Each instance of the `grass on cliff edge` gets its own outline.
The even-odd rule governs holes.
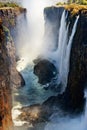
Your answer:
[[[79,11],[82,10],[87,12],[87,5],[83,5],[74,3],[70,4],[58,4],[60,3],[56,4],[56,6],[61,7],[63,7],[67,10],[71,11],[72,15],[78,14]]]
[[[75,4],[69,4],[71,5],[67,5],[64,7],[68,10],[71,10],[72,14],[72,15],[77,14],[79,14],[77,13],[81,10],[83,10],[87,12],[87,5],[83,5]]]
[[[16,7],[21,7],[19,5],[13,2],[10,3],[10,2],[3,3],[5,2],[0,2],[0,8],[9,7],[15,8]]]

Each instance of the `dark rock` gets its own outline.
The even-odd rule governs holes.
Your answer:
[[[25,86],[25,81],[21,73],[19,71],[18,73],[21,78],[21,86]]]
[[[20,109],[22,113],[18,116],[18,119],[21,119],[22,121],[26,121],[30,123],[31,125],[32,123],[34,127],[36,124],[44,122],[46,125],[46,122],[50,121],[50,117],[55,113],[57,113],[59,117],[63,117],[69,115],[67,116],[72,116],[72,114],[75,118],[78,114],[79,116],[83,111],[84,107],[84,102],[83,105],[83,106],[80,107],[80,109],[75,109],[75,111],[72,107],[72,109],[68,107],[66,102],[63,101],[65,101],[62,94],[61,94],[57,96],[52,96],[47,99],[46,101],[41,104],[37,104],[25,107],[24,107]]]
[[[16,58],[16,62],[20,61],[20,58],[17,54]]]
[[[87,75],[87,45],[86,47],[87,39],[87,35],[86,37],[87,31],[87,10],[84,14],[84,11],[80,11],[79,14],[79,20],[77,26],[76,32],[74,37],[73,40],[71,51],[70,60],[70,69],[68,78],[68,82],[66,90],[64,94],[64,98],[68,101],[73,108],[80,108],[81,106],[81,104],[83,104],[85,99],[84,98],[84,92],[85,84],[87,81],[87,77],[86,79]],[[70,22],[70,29],[72,25],[76,18],[75,19],[75,14],[72,18],[72,16],[69,16]]]
[[[51,82],[52,78],[53,78],[57,75],[57,71],[55,66],[53,65],[54,64],[49,61],[44,59],[45,60],[40,60],[34,67],[34,74],[38,76],[39,80],[38,82],[43,85],[44,85]]]

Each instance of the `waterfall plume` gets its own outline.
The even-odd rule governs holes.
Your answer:
[[[58,82],[61,82],[63,86],[63,90],[61,91],[64,91],[66,86],[67,86],[68,75],[69,71],[70,57],[71,48],[73,40],[75,34],[78,21],[79,17],[78,15],[73,26],[71,34],[68,40],[68,33],[69,25],[70,24],[66,25],[66,15],[65,10],[62,15],[60,27],[59,34],[58,48],[56,54],[56,58],[57,58],[58,55],[58,59],[55,60],[57,60],[59,74],[58,78]]]

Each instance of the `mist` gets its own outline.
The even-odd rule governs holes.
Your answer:
[[[54,5],[58,2],[65,2],[61,0],[62,1],[54,0],[30,0],[32,1],[28,0],[23,0],[22,3],[23,7],[25,7],[27,9],[26,20],[23,19],[21,15],[20,20],[18,19],[19,22],[18,27],[18,33],[19,31],[17,38],[17,42],[16,46],[18,55],[23,59],[25,59],[25,63],[27,66],[28,62],[31,62],[40,55],[42,54],[42,55],[46,56],[46,48],[47,48],[43,41],[44,41],[44,24],[45,24],[43,11],[45,7],[49,6]]]

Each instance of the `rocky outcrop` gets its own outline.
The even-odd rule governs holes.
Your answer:
[[[10,79],[11,83],[10,81],[11,86],[16,87],[20,87],[21,85],[24,86],[25,84],[25,82],[22,76],[16,69],[16,61],[15,48],[12,35],[13,33],[11,32],[13,32],[16,25],[17,17],[19,15],[23,12],[24,14],[26,11],[26,10],[22,8],[4,8],[0,9],[0,18],[2,23],[4,34],[6,38],[6,46],[9,59],[9,63],[10,63],[9,67],[10,71]]]
[[[16,65],[15,50],[14,43],[10,32],[13,26],[14,28],[16,21],[16,16],[22,12],[17,8],[18,9],[8,8],[2,8],[4,9],[0,9],[0,130],[11,130],[13,129],[12,125],[13,126],[11,114],[12,101],[12,91],[11,93],[12,87],[17,87],[25,84],[23,78],[16,69]]]
[[[55,66],[53,65],[54,64],[49,61],[45,59],[42,60],[40,60],[34,67],[34,74],[38,76],[39,80],[38,82],[43,85],[44,85],[51,82],[51,81],[57,74],[57,70]]]
[[[10,82],[11,86],[16,87],[24,86],[25,84],[25,82],[21,74],[17,71],[16,67],[16,63],[15,48],[14,43],[12,37],[11,37],[9,29],[5,26],[3,26],[4,32],[6,39],[6,47],[9,59],[7,60],[9,60],[9,64],[10,76]]]

